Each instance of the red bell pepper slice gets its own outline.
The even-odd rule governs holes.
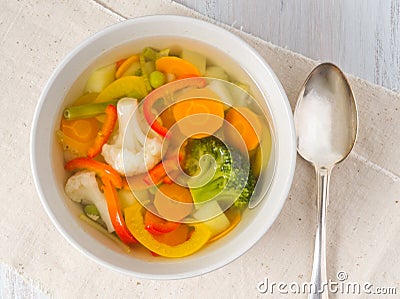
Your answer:
[[[146,174],[143,178],[144,182],[149,185],[156,184],[156,185],[162,182],[169,172],[177,169],[177,166],[175,162],[171,159],[167,159],[167,160],[161,162],[148,171],[147,176]]]
[[[190,86],[196,87],[200,88],[206,86],[206,80],[201,77],[197,77],[197,79],[187,80],[183,80],[189,78],[178,79],[170,83],[166,84],[161,87],[154,90],[147,95],[143,101],[143,110],[146,120],[152,129],[159,134],[164,137],[168,138],[168,129],[162,125],[156,120],[156,116],[152,112],[152,107],[156,101],[165,96],[166,92],[171,93]]]
[[[106,108],[105,112],[106,114],[106,118],[104,123],[101,129],[98,133],[94,141],[94,142],[89,149],[87,154],[89,158],[92,158],[97,156],[101,151],[104,144],[107,143],[115,127],[118,118],[117,109],[115,106],[110,104]]]
[[[151,255],[155,257],[159,257],[160,255],[150,250],[150,253],[153,254]]]
[[[172,184],[174,182],[169,176],[165,176],[162,181],[164,184]]]
[[[154,214],[149,211],[146,211],[144,218],[145,229],[151,233],[157,235],[157,234],[161,234],[171,232],[178,228],[181,224],[178,222],[174,222],[163,219]]]
[[[120,208],[118,196],[116,190],[113,186],[110,180],[106,177],[102,177],[102,181],[104,185],[103,189],[107,204],[108,209],[111,220],[116,233],[120,237],[121,241],[127,244],[133,244],[138,242],[132,235],[126,225]]]
[[[109,165],[92,159],[86,158],[76,158],[66,163],[64,167],[67,171],[74,171],[82,169],[87,169],[96,173],[101,179],[108,178],[115,187],[119,189],[122,188],[123,183],[121,178],[117,171]]]
[[[173,161],[167,160],[167,161],[159,163],[146,173],[140,174],[127,178],[124,186],[122,186],[126,189],[130,189],[134,191],[144,190],[155,185],[162,183],[171,183],[177,178],[180,173],[177,166]]]

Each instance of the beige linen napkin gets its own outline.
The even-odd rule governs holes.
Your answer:
[[[173,281],[160,281],[142,280],[115,272],[94,263],[70,245],[56,230],[42,207],[33,184],[29,161],[29,133],[34,110],[43,86],[60,60],[83,40],[104,27],[137,16],[155,14],[176,14],[205,18],[177,4],[164,0],[140,1],[28,1],[16,2],[10,0],[1,2],[0,44],[1,66],[0,147],[1,165],[0,180],[0,264],[13,269],[47,295],[57,298],[116,298],[129,297],[158,298],[251,298],[259,296],[292,298],[296,295],[260,294],[256,285],[267,277],[270,282],[301,283],[309,280],[312,258],[315,226],[314,171],[303,160],[299,159],[291,192],[279,217],[265,236],[248,252],[226,267],[200,277]],[[362,283],[369,282],[376,287],[395,287],[400,294],[400,253],[400,227],[400,95],[356,78],[350,77],[358,103],[360,122],[359,139],[354,151],[347,161],[333,171],[330,205],[328,211],[328,278],[336,279],[337,271],[346,271],[349,281]],[[299,87],[316,62],[224,25],[256,48],[271,66],[281,80],[293,108]],[[337,295],[337,298],[362,298],[366,295]],[[12,291],[4,291],[3,295],[12,295]]]

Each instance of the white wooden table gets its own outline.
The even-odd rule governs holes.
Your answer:
[[[176,2],[183,4],[213,19],[235,27],[278,45],[300,53],[315,59],[332,61],[337,64],[345,71],[389,88],[396,91],[400,91],[400,0],[358,0],[348,1],[344,0],[332,1],[324,0],[320,1],[304,0],[297,1],[257,0],[176,0]],[[43,298],[47,297],[24,280],[14,271],[0,264],[0,298]],[[101,6],[104,1],[95,1]]]
[[[286,1],[267,0],[175,0],[211,18],[250,33],[272,43],[317,60],[326,60],[334,62],[346,72],[396,91],[400,91],[400,0],[338,0],[334,1],[326,0],[317,1],[313,0]]]

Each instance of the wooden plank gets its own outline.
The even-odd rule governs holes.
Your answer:
[[[176,0],[176,1],[220,22],[230,25],[278,45],[317,60],[332,61],[349,73],[396,91],[400,91],[400,0],[360,0],[348,1],[344,0],[334,1],[325,0],[321,1],[302,0],[295,1],[257,0],[248,1],[236,0]]]

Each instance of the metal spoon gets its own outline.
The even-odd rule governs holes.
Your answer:
[[[297,145],[298,153],[315,167],[317,178],[317,227],[315,241],[314,256],[311,283],[316,289],[309,295],[308,299],[328,298],[328,290],[327,284],[326,263],[326,212],[329,201],[328,197],[329,183],[332,168],[347,157],[355,144],[358,124],[357,110],[353,93],[345,76],[339,68],[330,63],[324,63],[317,66],[310,74],[306,80],[299,94],[294,114],[294,118],[297,136]]]

